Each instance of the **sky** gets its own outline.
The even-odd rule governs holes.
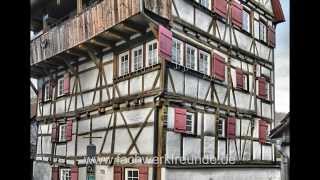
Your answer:
[[[276,30],[276,37],[275,60],[275,108],[276,112],[289,112],[289,90],[290,92],[289,85],[289,78],[290,74],[289,67],[290,62],[289,61],[289,49],[290,43],[289,24],[290,18],[289,16],[290,0],[280,0],[285,17],[286,21],[277,25]]]

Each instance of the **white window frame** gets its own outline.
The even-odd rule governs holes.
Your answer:
[[[267,42],[267,26],[264,22],[260,21],[259,24],[259,39],[265,42]]]
[[[46,101],[50,100],[49,92],[50,90],[50,83],[49,82],[45,84],[44,95],[44,101]]]
[[[60,171],[60,180],[71,180],[71,169],[69,168],[61,168]]]
[[[143,52],[143,45],[141,45],[133,49],[132,50],[132,56],[131,54],[132,59],[131,68],[132,72],[137,71],[143,68],[143,59],[144,61]],[[136,57],[134,53],[137,52],[139,52],[141,49],[141,55],[138,55],[138,57],[140,58],[136,63]],[[137,68],[135,68],[135,64],[137,64]],[[140,64],[140,68],[139,66]]]
[[[121,76],[125,75],[129,73],[129,62],[130,58],[129,55],[129,51],[127,51],[125,52],[120,54],[119,57],[119,61],[118,59],[119,65],[119,76]],[[128,58],[127,63],[122,63],[122,57],[124,57],[127,56]],[[123,70],[125,71],[123,71],[122,73],[122,68],[127,68]],[[128,69],[127,70],[127,72],[124,70]],[[126,67],[123,67],[124,66]]]
[[[250,11],[249,13],[247,9],[243,9],[243,13],[241,14],[243,14],[242,19],[243,21],[242,29],[249,33],[251,33],[250,26],[251,26],[251,22]],[[246,25],[244,22],[246,22],[247,20],[247,25],[248,26],[244,26]],[[247,14],[248,16],[245,15]]]
[[[199,51],[199,66],[198,71],[204,74],[209,75],[210,75],[210,58],[211,58],[210,54],[204,51],[200,50]],[[203,55],[207,56],[207,59],[205,64],[202,63],[204,63],[201,58],[201,55]],[[203,69],[206,71],[202,71],[202,69],[200,67],[201,63],[203,68],[204,67],[207,69]]]
[[[64,94],[64,78],[60,78],[59,80],[58,78],[57,85],[57,92],[58,90],[57,95],[58,97],[61,96],[65,95]]]
[[[158,52],[159,45],[158,44],[157,39],[150,41],[147,43],[146,44],[146,66],[151,66],[159,63]],[[156,44],[156,49],[154,49],[151,51],[149,51],[149,46],[153,45]],[[150,57],[152,62],[150,65]]]
[[[65,142],[66,140],[66,134],[67,124],[60,124],[59,127],[59,142]]]
[[[177,39],[173,38],[172,44],[173,44],[172,46],[172,62],[176,64],[182,65],[183,63],[183,50],[184,50],[183,46],[183,42]],[[180,44],[180,46],[179,51],[176,44]],[[175,48],[176,50],[177,51],[173,51]]]
[[[185,47],[186,52],[186,56],[185,59],[186,57],[185,65],[186,67],[192,69],[197,71],[197,48],[194,47],[188,44],[186,44],[186,49]],[[192,58],[189,63],[189,58],[188,51],[189,47],[190,49],[194,49],[194,60],[193,58],[194,64],[194,69],[193,69],[191,65],[192,65]]]
[[[186,131],[184,131],[188,134],[195,134],[195,113],[187,112],[186,115]],[[188,125],[188,122],[191,122],[191,125]],[[191,127],[191,130],[188,130],[188,127]],[[187,118],[191,116],[191,119]]]
[[[253,28],[254,34],[254,38],[259,39],[260,37],[260,24],[259,20],[255,19],[254,18]]]
[[[199,4],[200,4],[208,9],[211,9],[211,0],[199,0]]]
[[[139,169],[133,168],[125,168],[125,180],[130,180],[134,179],[139,180]],[[129,171],[136,171],[137,173],[137,177],[129,177]]]

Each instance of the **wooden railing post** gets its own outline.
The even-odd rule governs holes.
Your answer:
[[[83,8],[82,7],[82,0],[77,0],[77,14],[80,14],[81,13]]]

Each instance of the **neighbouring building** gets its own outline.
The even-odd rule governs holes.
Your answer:
[[[275,147],[267,137],[275,122],[274,54],[276,25],[285,21],[279,0],[100,0],[71,0],[65,1],[33,0],[31,4],[31,30],[35,33],[30,43],[30,55],[31,77],[37,79],[36,89],[37,94],[36,113],[37,130],[36,155],[33,164],[33,180],[83,180],[87,179],[140,180],[232,180],[276,180],[280,179],[280,163],[275,160]],[[149,162],[132,164],[113,161],[109,164],[87,164],[86,155],[107,158],[140,156],[145,158],[166,157],[170,160],[156,166]],[[187,158],[196,159],[196,163],[184,164]],[[215,159],[220,163],[206,163],[202,160]],[[177,157],[183,157],[183,161],[173,161]],[[234,163],[222,163],[230,160]]]
[[[270,134],[270,138],[276,140],[277,150],[279,153],[281,157],[281,180],[289,180],[290,170],[290,117],[289,112],[283,119],[278,126],[271,130]]]

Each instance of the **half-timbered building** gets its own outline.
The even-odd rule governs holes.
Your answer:
[[[236,178],[240,180],[275,180],[280,178],[279,164],[275,158],[275,148],[267,138],[268,133],[274,126],[274,54],[276,25],[285,21],[279,0],[99,0],[95,1],[69,0],[46,1],[34,0],[31,5],[31,28],[36,33],[30,43],[30,54],[31,76],[37,79],[37,102],[36,109],[37,131],[36,154],[33,167],[33,179],[38,180],[80,180],[91,179],[104,180],[108,179],[119,180],[230,180]],[[99,158],[130,157],[138,156],[146,158],[165,157],[166,161],[158,165],[147,161],[140,163],[121,163],[114,160],[108,164],[100,164],[88,165],[86,159],[87,155]],[[184,162],[188,159],[196,159],[192,165]],[[205,163],[209,159],[215,159],[216,163]],[[182,157],[180,161],[173,161],[177,157]]]

